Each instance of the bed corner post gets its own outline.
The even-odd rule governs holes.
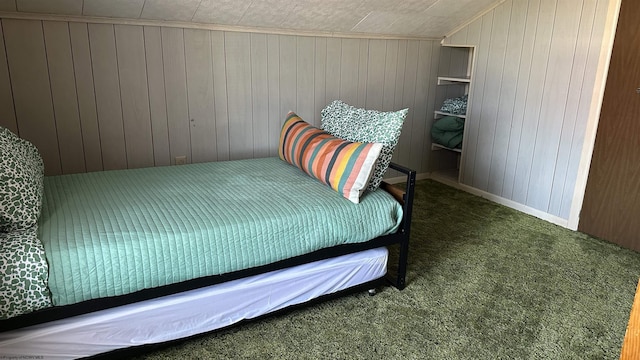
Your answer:
[[[405,193],[403,199],[403,219],[401,225],[400,232],[402,236],[400,243],[399,261],[395,286],[400,290],[404,289],[406,285],[406,278],[408,258],[411,222],[412,218],[412,212],[415,189],[416,175],[416,171],[404,167],[397,164],[391,163],[390,167],[405,174],[407,179],[405,186]]]

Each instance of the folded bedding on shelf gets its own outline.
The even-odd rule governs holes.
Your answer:
[[[449,148],[461,148],[463,137],[464,123],[464,119],[453,116],[446,116],[436,120],[432,126],[431,131],[432,139],[434,142]]]

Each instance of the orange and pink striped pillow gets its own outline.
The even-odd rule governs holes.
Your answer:
[[[291,111],[287,116],[280,135],[279,152],[280,158],[299,168],[305,172],[333,189],[354,203],[359,203],[361,195],[367,186],[381,150],[383,144],[353,142],[347,141],[333,136],[328,133],[309,124]]]

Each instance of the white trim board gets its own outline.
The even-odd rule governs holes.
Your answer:
[[[483,198],[496,203],[513,209],[549,222],[565,228],[569,228],[567,220],[516,202],[506,198],[489,193],[485,191],[474,188],[467,185],[461,184],[454,180],[438,176],[437,174],[429,173],[421,173],[416,175],[416,180],[421,180],[430,179]],[[399,183],[406,181],[406,177],[394,177],[392,178],[385,179],[385,181],[392,184]]]

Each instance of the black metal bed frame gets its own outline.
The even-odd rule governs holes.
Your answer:
[[[406,176],[405,190],[389,191],[389,185],[386,190],[390,192],[402,203],[403,211],[403,217],[399,228],[395,233],[378,237],[362,243],[339,245],[265,265],[219,275],[208,276],[154,288],[142,290],[129,294],[97,299],[89,300],[74,304],[47,308],[0,321],[0,332],[11,330],[111,308],[203,287],[303,264],[365,250],[384,246],[399,245],[398,266],[395,278],[388,274],[386,280],[400,290],[405,289],[409,246],[409,242],[416,172],[399,164],[391,163],[390,168],[400,172]]]

